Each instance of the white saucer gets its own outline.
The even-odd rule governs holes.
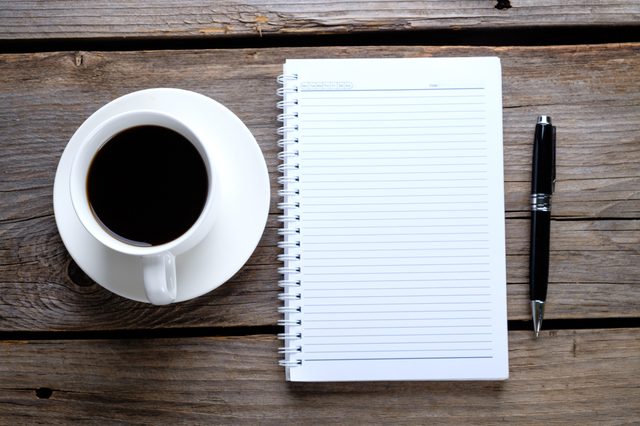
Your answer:
[[[210,143],[220,182],[220,207],[213,229],[200,244],[176,258],[177,276],[177,302],[200,296],[218,287],[234,275],[246,262],[258,244],[266,224],[270,199],[270,187],[267,169],[261,150],[250,131],[235,114],[217,102],[207,97],[190,91],[163,88],[138,91],[116,99],[98,110],[83,123],[70,140],[59,162],[54,185],[54,211],[57,225],[64,244],[75,261],[91,278],[105,288],[121,296],[138,301],[148,302],[145,294],[140,261],[118,253],[101,245],[84,228],[73,209],[69,189],[70,172],[72,160],[82,140],[100,123],[116,114],[135,109],[152,109],[172,114],[202,134],[210,135],[205,142]]]

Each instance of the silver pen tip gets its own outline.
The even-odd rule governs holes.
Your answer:
[[[537,120],[537,124],[551,124],[551,117],[546,115],[540,115]]]
[[[542,323],[544,315],[544,301],[538,300],[532,300],[531,305],[533,325],[536,338],[538,338]]]

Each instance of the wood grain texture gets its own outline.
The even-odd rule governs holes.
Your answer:
[[[86,422],[120,422],[164,424],[176,423],[221,424],[321,424],[336,423],[363,424],[405,423],[485,424],[498,422],[548,424],[628,424],[636,422],[640,414],[640,328],[543,332],[540,340],[533,340],[529,331],[510,332],[510,379],[505,382],[450,382],[286,383],[282,369],[277,366],[277,341],[271,336],[222,337],[130,340],[4,341],[0,345],[0,424],[16,424]],[[49,399],[37,399],[36,389],[41,395],[51,393]]]
[[[409,30],[481,28],[485,29],[526,28],[637,24],[640,17],[640,3],[636,0],[626,2],[601,0],[558,2],[550,0],[511,0],[511,8],[496,9],[497,1],[439,1],[435,0],[390,2],[385,0],[376,0],[367,2],[295,0],[276,2],[261,0],[211,2],[200,0],[162,0],[142,1],[118,0],[80,1],[76,0],[18,1],[2,0],[0,4],[0,39],[97,38],[119,38],[260,36],[272,34],[339,34],[366,31],[405,31]]]
[[[0,330],[76,330],[271,325],[277,320],[276,203],[276,77],[285,58],[334,57],[390,57],[500,55],[503,67],[503,88],[509,296],[510,319],[528,318],[527,290],[528,208],[532,131],[536,114],[549,113],[558,127],[558,180],[554,203],[550,304],[546,318],[637,317],[640,312],[640,290],[638,268],[640,261],[640,75],[640,43],[610,45],[541,47],[355,47],[123,52],[63,52],[0,55],[0,198]],[[105,102],[131,91],[155,86],[176,87],[198,91],[227,105],[247,124],[256,137],[269,165],[272,187],[272,204],[268,227],[258,248],[246,266],[228,283],[206,296],[178,305],[160,308],[132,302],[113,295],[88,280],[71,261],[58,235],[52,214],[52,186],[57,162],[69,138],[82,121]]]

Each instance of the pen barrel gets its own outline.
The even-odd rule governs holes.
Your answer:
[[[532,194],[551,194],[553,191],[553,187],[555,163],[555,155],[554,132],[553,127],[549,124],[537,124],[535,130],[533,149],[532,188]]]
[[[531,300],[539,300],[546,301],[547,292],[549,265],[550,229],[550,221],[551,215],[550,211],[537,211],[533,210],[531,217],[531,225],[530,278],[530,296]]]

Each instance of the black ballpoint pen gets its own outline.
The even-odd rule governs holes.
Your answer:
[[[551,206],[551,196],[554,188],[555,178],[555,127],[551,125],[551,117],[543,115],[538,117],[535,129],[533,152],[532,183],[531,209],[530,270],[530,296],[534,331],[537,339],[539,334],[544,314],[544,309],[547,293],[549,266],[549,253]]]

